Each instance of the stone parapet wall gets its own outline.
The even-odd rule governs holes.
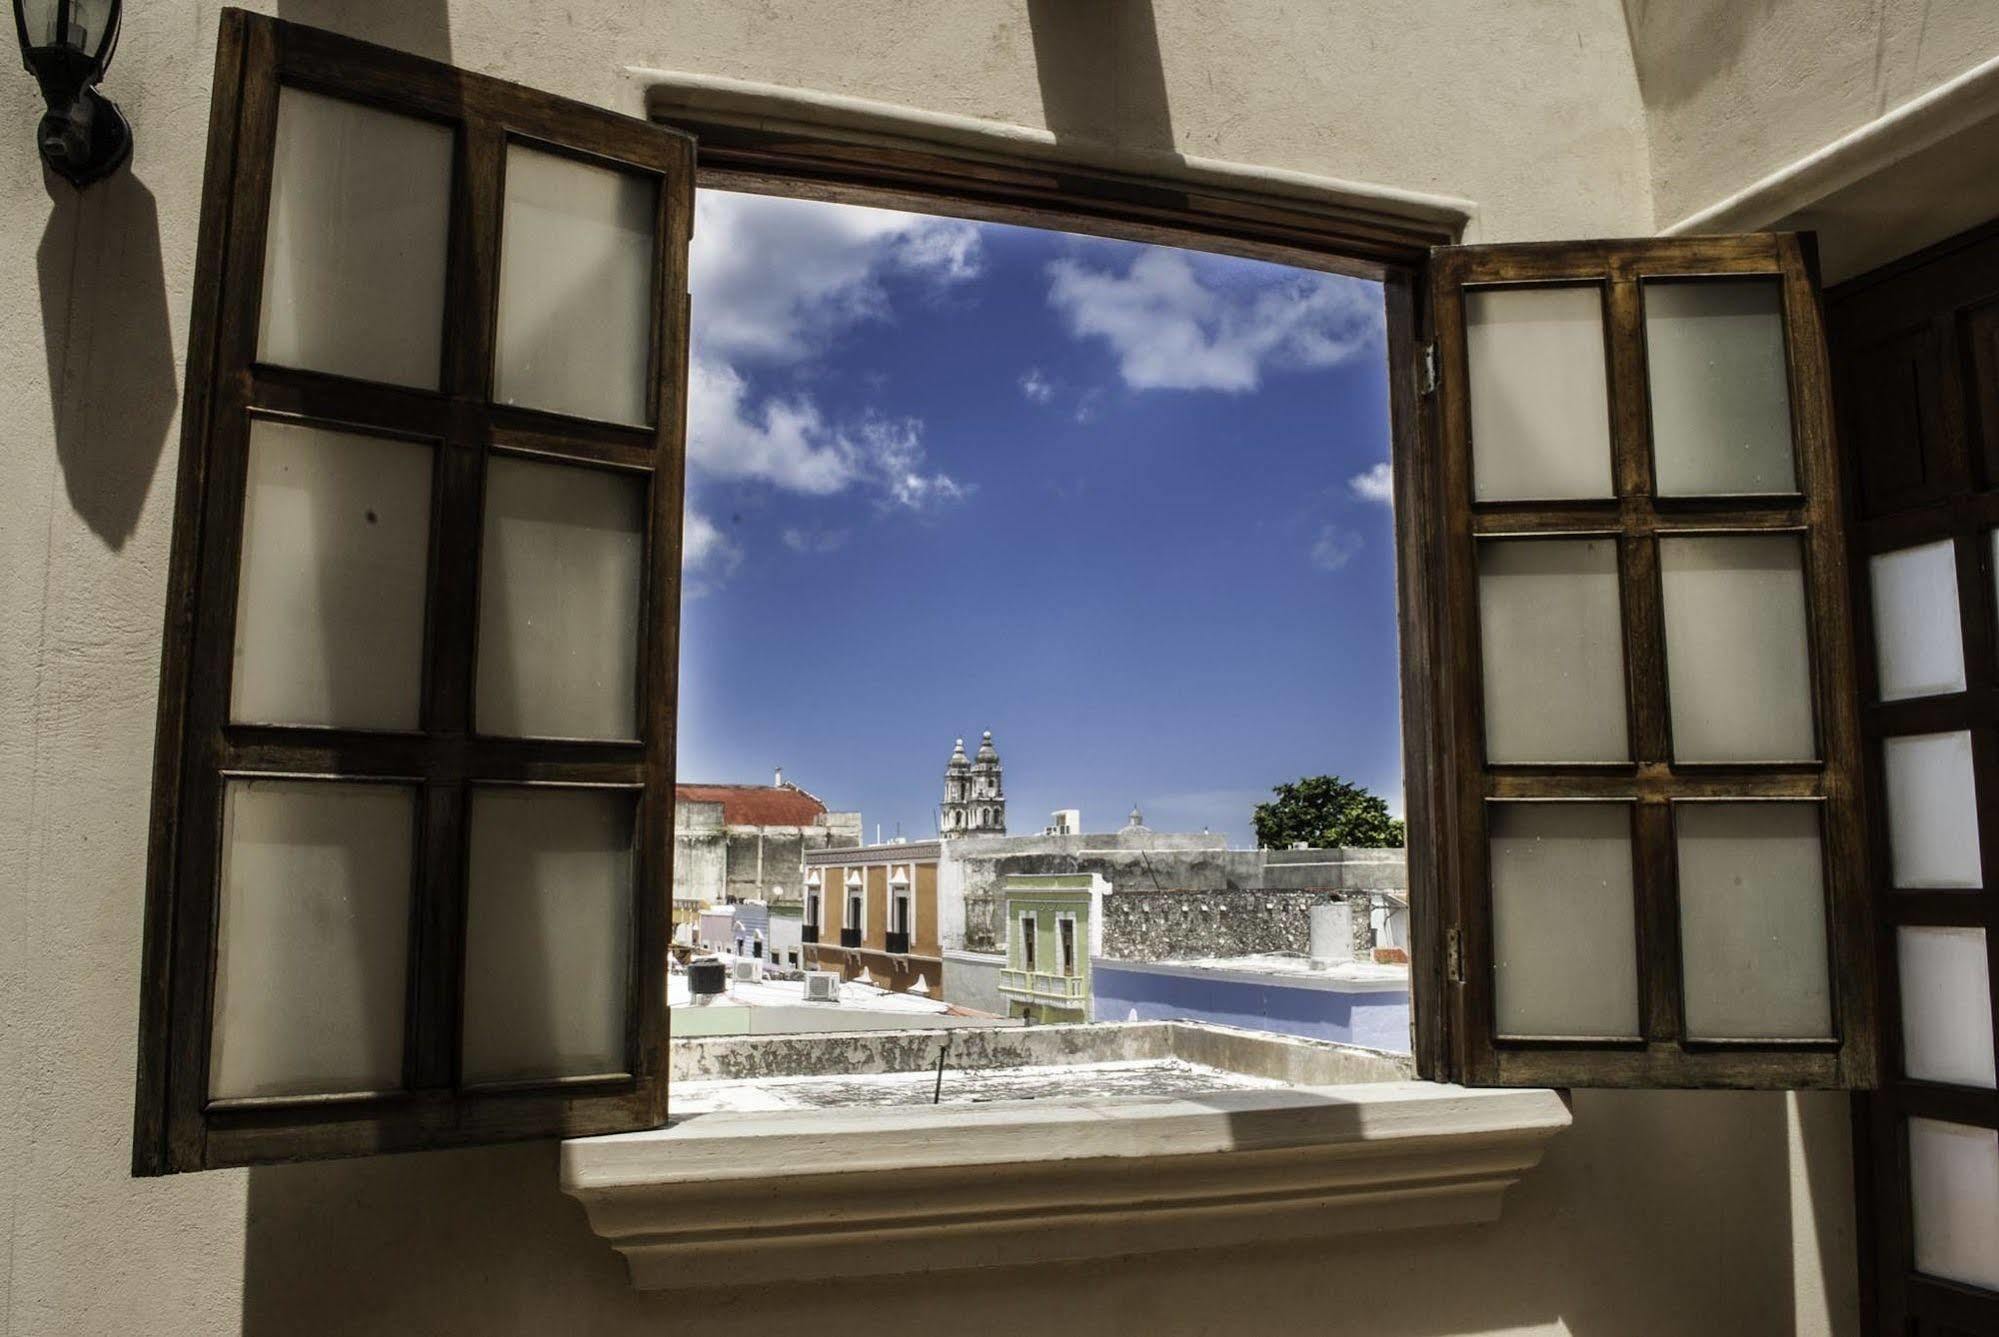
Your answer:
[[[1366,892],[1262,890],[1133,892],[1104,898],[1103,955],[1110,960],[1153,961],[1245,956],[1281,952],[1307,953],[1310,944],[1309,919],[1313,905],[1343,901],[1351,903],[1354,954],[1365,960],[1375,945],[1368,912],[1372,896]]]
[[[1148,954],[1138,947],[1122,952],[1106,936],[1106,954],[1124,959],[1164,959],[1169,955],[1228,955],[1278,950],[1306,950],[1309,905],[1327,900],[1353,899],[1357,952],[1372,949],[1369,910],[1374,892],[1404,893],[1407,885],[1406,860],[1400,849],[1269,850],[1085,848],[1082,843],[1094,837],[1051,837],[1050,848],[981,855],[977,846],[1004,842],[951,841],[947,852],[961,860],[966,949],[1000,951],[1000,889],[1004,877],[1025,874],[1101,874],[1112,886],[1106,900],[1106,925],[1161,919],[1160,926],[1133,929],[1125,936],[1132,943],[1166,940],[1185,945],[1182,951]],[[1149,908],[1141,910],[1120,905],[1128,897],[1144,898]],[[1200,933],[1210,931],[1212,946],[1196,945]],[[1230,946],[1238,942],[1270,942],[1272,946]],[[1217,908],[1199,910],[1204,901]]]

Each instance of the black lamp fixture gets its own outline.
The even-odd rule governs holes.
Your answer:
[[[111,174],[130,157],[132,141],[130,127],[116,105],[95,90],[115,53],[122,13],[122,0],[14,0],[14,10],[25,66],[38,80],[48,109],[37,128],[38,147],[47,167],[80,188]]]

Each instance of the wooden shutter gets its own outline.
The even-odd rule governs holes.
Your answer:
[[[1442,601],[1439,662],[1445,791],[1440,820],[1449,1056],[1458,1079],[1473,1083],[1592,1086],[1869,1086],[1874,1079],[1871,953],[1846,565],[1818,301],[1806,239],[1765,236],[1439,248],[1431,260]]]
[[[1999,600],[1995,600],[1995,534],[1999,534],[1999,230],[1989,225],[1832,290],[1829,319],[1853,522],[1864,736],[1873,816],[1870,833],[1883,988],[1880,1089],[1857,1104],[1864,1268],[1871,1264],[1876,1332],[1901,1337],[1942,1337],[1999,1330],[1999,1057],[1994,1038],[1999,862]]]
[[[157,736],[135,1146],[137,1173],[637,1128],[662,1122],[683,446],[687,245],[692,217],[692,139],[644,122],[314,30],[232,10],[222,16],[201,223]]]

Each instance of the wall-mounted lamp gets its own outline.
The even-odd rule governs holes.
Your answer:
[[[38,146],[49,168],[80,188],[109,175],[129,157],[132,142],[130,127],[116,105],[95,91],[115,52],[122,13],[122,0],[13,0],[18,35],[26,67],[38,80],[48,109],[37,129]]]

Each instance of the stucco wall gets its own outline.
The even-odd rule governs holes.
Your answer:
[[[1662,227],[1704,208],[1999,53],[1999,5],[1979,0],[1623,0],[1648,121],[1656,221]]]
[[[34,86],[20,71],[0,82],[0,329],[0,571],[0,1305],[5,1333],[624,1332],[823,1332],[836,1294],[727,1296],[685,1313],[629,1292],[616,1260],[557,1191],[550,1145],[132,1182],[127,1173],[149,768],[182,370],[216,6],[133,4],[109,89],[136,125],[134,170],[79,199],[44,182],[33,150]],[[690,0],[291,0],[257,6],[627,110],[641,102],[623,67],[640,64],[779,82],[1477,199],[1486,239],[1644,232],[1651,220],[1644,125],[1616,0],[1359,0],[1334,6],[1275,0],[1158,0],[1156,22],[1145,7],[1039,0],[795,0],[749,5]],[[1233,1331],[1742,1333],[1822,1331],[1821,1275],[1841,1315],[1852,1309],[1843,1103],[1807,1100],[1809,1141],[1789,1134],[1784,1096],[1582,1095],[1576,1128],[1521,1188],[1499,1228],[1285,1255],[1140,1263],[1043,1276],[852,1289],[850,1302],[936,1331],[1007,1332],[1060,1313],[1074,1333]]]

